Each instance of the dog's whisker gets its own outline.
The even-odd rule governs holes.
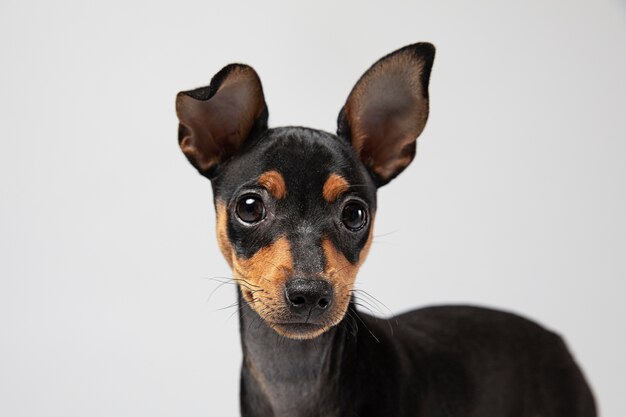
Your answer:
[[[399,230],[394,230],[392,231],[379,234],[374,234],[373,237],[374,239],[391,235],[395,234],[399,232]]]
[[[375,316],[376,312],[373,311],[370,307],[365,304],[360,303],[357,301],[352,301],[353,304],[362,308],[366,310],[374,316]]]
[[[364,327],[377,342],[380,343],[380,341],[375,335],[369,328],[357,312],[353,312],[355,313],[351,313],[357,319],[362,323]]]
[[[219,282],[219,285],[218,285],[212,290],[207,298],[206,302],[208,303],[216,292],[225,285],[228,285],[241,286],[247,289],[252,292],[260,291],[264,291],[258,287],[259,289],[252,288],[248,287],[248,283],[235,282],[239,280],[235,279],[231,279],[224,281],[220,281],[216,279],[210,279],[214,281]]]
[[[226,321],[230,320],[235,314],[239,313],[243,310],[243,306],[240,306],[232,312],[227,318]],[[246,316],[250,313],[250,310],[246,311],[244,311],[240,316],[240,318],[242,318]]]
[[[206,303],[209,303],[215,293],[221,288],[225,285],[237,285],[237,284],[230,282],[222,282],[214,288],[209,294],[206,300]]]
[[[258,287],[260,287],[259,286],[250,282],[250,278],[242,271],[238,268],[236,266],[233,270],[233,271],[241,276],[241,278],[232,278],[233,280],[242,281],[251,286]]]
[[[233,277],[232,276],[228,277],[224,276],[216,276],[214,277],[202,277],[201,279],[211,280],[213,281],[220,282],[241,281],[251,286],[259,286],[252,283],[245,279]],[[237,270],[235,270],[235,272],[240,272]]]
[[[235,302],[235,303],[219,308],[215,309],[214,312],[225,310],[231,308],[238,306],[238,302]]]
[[[362,298],[357,295],[354,293],[352,293],[352,296],[355,301],[362,302],[368,305],[363,307],[368,309],[369,311],[373,313],[373,309],[375,309],[378,314],[383,315],[385,314],[378,306],[370,301],[366,298]],[[358,304],[356,305],[360,305],[362,304]]]
[[[388,308],[386,304],[385,304],[377,298],[368,292],[362,289],[357,288],[353,288],[353,292],[357,292],[364,295],[365,296],[370,298],[373,302],[377,303],[386,309],[389,313],[389,314],[393,315],[393,312]]]

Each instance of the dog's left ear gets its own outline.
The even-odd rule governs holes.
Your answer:
[[[178,93],[176,100],[176,110],[179,121],[179,145],[189,161],[200,173],[210,179],[214,177],[219,165],[238,152],[246,139],[267,129],[268,112],[260,80],[257,74],[252,67],[240,64],[232,64],[225,67],[213,77],[209,86]]]
[[[407,167],[415,155],[417,138],[425,127],[429,112],[428,85],[435,52],[434,46],[429,43],[417,43],[400,49],[380,59],[362,76],[354,87],[339,115],[337,135],[350,140],[358,156],[371,172],[378,186],[388,183]]]

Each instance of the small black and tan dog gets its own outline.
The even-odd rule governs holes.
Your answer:
[[[178,93],[176,107],[179,120],[179,144],[190,163],[211,181],[217,215],[218,245],[233,271],[233,279],[238,285],[243,362],[241,381],[241,412],[243,416],[432,417],[595,417],[594,400],[582,374],[560,337],[525,319],[507,313],[480,308],[460,306],[425,308],[386,320],[374,318],[355,309],[352,286],[371,245],[377,190],[402,172],[414,158],[417,138],[426,125],[429,109],[428,83],[436,49],[430,43],[417,43],[395,51],[375,63],[358,81],[339,114],[337,135],[301,127],[267,128],[268,113],[260,80],[251,66],[230,64],[213,77],[209,86]]]

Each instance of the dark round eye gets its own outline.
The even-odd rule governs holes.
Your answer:
[[[264,204],[261,198],[255,195],[246,195],[239,199],[236,206],[236,213],[240,220],[246,223],[251,223],[251,224],[259,222],[265,218],[266,212]]]
[[[366,225],[367,221],[367,211],[363,204],[359,202],[355,201],[351,201],[344,206],[341,216],[341,221],[349,230],[353,231],[357,231],[362,229]]]

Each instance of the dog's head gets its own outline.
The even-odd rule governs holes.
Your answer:
[[[232,269],[244,300],[278,333],[291,338],[314,338],[340,322],[346,313],[356,275],[367,254],[371,242],[376,206],[376,190],[403,171],[414,158],[417,138],[424,128],[428,115],[428,84],[435,51],[431,44],[417,43],[391,53],[374,64],[358,81],[339,114],[337,135],[311,129],[294,127],[267,129],[268,112],[259,78],[250,66],[235,64],[227,66],[214,76],[209,86],[177,94],[176,108],[179,121],[179,145],[188,159],[200,173],[211,180],[217,214],[217,231],[219,247]]]

